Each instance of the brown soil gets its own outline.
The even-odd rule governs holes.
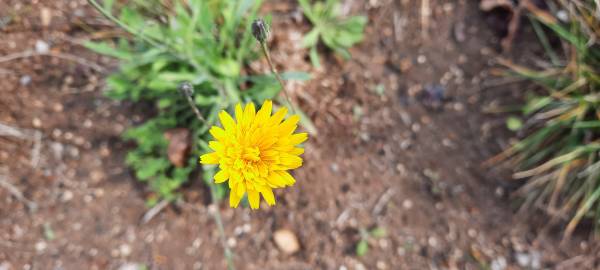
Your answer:
[[[365,41],[351,50],[354,59],[346,62],[323,50],[323,70],[313,70],[298,40],[309,27],[293,3],[270,0],[264,11],[274,13],[274,58],[282,70],[304,70],[314,74],[311,82],[290,85],[296,98],[320,130],[306,145],[305,165],[294,173],[298,181],[294,187],[277,191],[278,206],[257,211],[221,207],[228,245],[234,250],[237,269],[526,269],[531,268],[592,269],[598,266],[596,245],[579,236],[560,243],[560,231],[545,227],[545,216],[536,214],[532,218],[516,215],[509,194],[515,185],[505,171],[484,169],[480,164],[509,144],[502,117],[482,114],[482,109],[520,88],[511,88],[502,92],[485,90],[484,83],[498,80],[489,76],[500,42],[486,15],[480,12],[475,1],[430,1],[432,11],[428,28],[423,31],[420,6],[410,1],[348,1],[347,10],[370,16]],[[104,20],[83,1],[32,1],[8,0],[0,3],[0,19],[11,18],[10,22],[0,25],[0,55],[12,55],[48,43],[51,52],[69,54],[85,60],[87,64],[48,56],[32,56],[9,60],[0,56],[0,123],[42,133],[39,163],[31,164],[33,143],[28,137],[0,136],[0,180],[11,183],[38,207],[30,208],[4,188],[0,188],[0,269],[122,269],[137,264],[153,269],[226,269],[218,232],[208,210],[206,190],[197,182],[183,189],[184,201],[169,206],[145,225],[139,221],[146,211],[145,191],[122,163],[128,147],[119,137],[122,130],[143,120],[145,108],[107,100],[101,92],[104,74],[88,64],[97,64],[110,71],[114,61],[91,53],[77,44],[93,35],[89,26],[106,29]],[[275,246],[273,231],[289,229],[299,238],[300,251],[288,256]],[[362,229],[385,228],[386,237],[370,239],[368,254],[359,258],[354,252]],[[50,25],[44,25],[44,12],[51,12]],[[517,41],[515,51],[530,45]],[[379,83],[385,91],[377,93]]]

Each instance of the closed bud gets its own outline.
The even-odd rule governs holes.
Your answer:
[[[258,42],[263,43],[268,39],[269,32],[268,25],[261,19],[256,19],[252,24],[252,32],[253,36],[257,39]]]

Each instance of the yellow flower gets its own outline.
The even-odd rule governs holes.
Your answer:
[[[260,194],[269,205],[275,205],[275,199],[272,189],[294,185],[296,179],[287,171],[302,166],[302,159],[299,155],[303,154],[304,149],[295,146],[307,140],[307,133],[293,133],[300,119],[299,115],[294,115],[283,121],[288,109],[284,107],[271,116],[272,108],[272,102],[268,99],[256,113],[254,103],[248,103],[243,110],[241,104],[237,104],[235,111],[236,122],[226,111],[220,111],[219,116],[223,128],[214,126],[209,130],[215,140],[209,142],[209,146],[214,152],[202,155],[200,162],[204,164],[219,164],[220,171],[214,175],[215,184],[227,181],[230,189],[230,206],[236,208],[242,198],[247,191],[249,203],[252,209],[259,209]]]

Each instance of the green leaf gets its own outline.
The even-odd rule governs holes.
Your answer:
[[[321,66],[319,56],[316,47],[312,47],[310,50],[309,55],[312,65],[316,68],[320,68]]]
[[[119,76],[114,75],[107,77],[106,82],[107,86],[110,91],[106,93],[108,96],[112,98],[121,100],[129,97],[128,92],[132,90],[130,89],[134,86],[130,83],[130,81],[123,78]]]
[[[162,158],[150,159],[150,158],[145,160],[143,165],[138,167],[136,171],[136,177],[140,179],[141,180],[146,180],[153,176],[157,175],[160,171],[165,170],[170,164],[170,162],[164,158]]]
[[[113,4],[114,4],[114,0],[104,0],[103,7],[107,12],[111,13]]]
[[[96,42],[88,41],[83,44],[83,46],[97,53],[105,55],[124,60],[131,60],[132,56],[129,52],[123,51],[116,48],[110,46],[105,42]]]
[[[311,75],[309,73],[297,71],[298,72],[293,71],[289,71],[287,72],[281,73],[281,76],[283,80],[292,80],[303,81],[307,81],[311,79]]]
[[[548,96],[544,97],[539,97],[531,98],[523,109],[524,115],[528,115],[539,110],[540,109],[548,105],[553,101],[552,97]]]
[[[380,227],[376,227],[370,231],[370,234],[374,237],[381,238],[386,236],[386,231],[385,229]]]
[[[382,83],[378,84],[374,87],[374,91],[380,96],[384,96],[385,94],[385,87]]]
[[[215,62],[214,68],[216,72],[224,76],[229,77],[236,77],[240,74],[241,68],[239,64],[235,61],[231,59],[220,59]]]
[[[54,240],[56,237],[54,232],[49,223],[44,223],[43,227],[44,235],[45,238],[50,241]]]
[[[356,252],[357,256],[361,257],[365,255],[368,251],[369,248],[368,243],[367,241],[363,239],[364,240],[360,240],[356,247]]]
[[[142,31],[144,28],[144,23],[145,25],[144,19],[139,13],[132,9],[126,6],[125,6],[121,9],[121,13],[119,19],[125,24],[136,31]]]
[[[572,127],[580,129],[585,129],[600,128],[600,121],[580,121],[582,122],[578,122]]]
[[[305,35],[302,41],[302,45],[303,47],[308,48],[316,46],[318,41],[319,35],[320,33],[318,28],[313,28],[309,33]]]

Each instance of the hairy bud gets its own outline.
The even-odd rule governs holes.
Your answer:
[[[268,25],[261,19],[256,19],[252,24],[252,32],[253,36],[257,39],[258,42],[263,43],[268,39],[269,32]]]
[[[193,96],[194,89],[192,84],[189,82],[184,82],[179,85],[179,89],[184,96],[189,97]]]

